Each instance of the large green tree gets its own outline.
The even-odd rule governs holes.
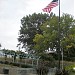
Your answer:
[[[59,39],[58,34],[59,36],[58,29],[58,19],[59,17],[52,13],[51,12],[50,16],[47,14],[41,14],[43,13],[39,14],[41,13],[37,14],[35,13],[31,15],[29,15],[27,16],[22,18],[21,21],[21,25],[20,29],[19,33],[20,32],[18,40],[21,45],[22,43],[22,47],[26,49],[28,52],[29,50],[35,52],[37,54],[41,55],[43,53],[49,52],[50,50],[54,50],[56,49],[58,53],[58,41]],[[75,21],[72,15],[67,14],[63,14],[60,18],[61,19],[60,22],[61,20],[60,25],[60,43],[61,49],[65,50],[64,51],[64,55],[73,56],[74,58],[75,49],[74,51],[75,47]]]
[[[56,49],[58,53],[58,41],[59,39],[58,34],[59,36],[58,29],[58,16],[57,16],[53,14],[53,16],[51,16],[50,20],[47,21],[41,25],[40,29],[41,29],[43,33],[41,34],[36,34],[34,39],[33,40],[35,43],[34,49],[37,54],[42,54],[44,52],[49,52],[49,50],[55,50]],[[75,21],[71,15],[67,14],[63,14],[60,19],[61,19],[60,26],[60,41],[61,51],[63,49],[65,57],[66,56],[70,56],[71,58],[71,56],[75,57]]]
[[[40,13],[39,14],[33,13],[35,14],[29,15],[27,16],[22,18],[21,20],[21,24],[20,31],[18,32],[20,32],[18,40],[19,42],[22,46],[24,48],[28,51],[31,49],[32,49],[32,48],[34,44],[33,39],[34,37],[37,33],[42,34],[42,31],[40,29],[40,25],[46,21],[48,20],[49,16],[48,14],[44,14]]]
[[[69,60],[72,60],[72,59],[70,59],[70,58],[75,57],[75,21],[71,15],[68,14],[63,14],[63,16],[61,17],[61,46],[63,49],[64,51],[64,55],[67,56],[69,58]],[[74,59],[73,60],[74,60]]]
[[[34,51],[35,49],[37,54],[39,50],[39,54],[40,53],[46,52],[45,53],[49,50],[52,50],[57,48],[58,44],[58,16],[54,15],[56,14],[51,14],[53,15],[49,18],[49,20],[42,24],[40,28],[42,30],[42,34],[36,34],[34,39],[32,40],[35,42]]]

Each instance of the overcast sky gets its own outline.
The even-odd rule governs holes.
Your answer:
[[[10,49],[15,50],[19,49],[15,46],[18,44],[17,37],[18,39],[18,33],[20,29],[20,24],[21,26],[20,20],[21,20],[23,16],[34,13],[34,12],[39,13],[43,12],[44,13],[42,10],[43,8],[49,4],[52,0],[0,0],[0,43],[2,44],[2,48]],[[74,4],[75,4],[74,0],[61,0],[61,14],[64,13],[68,13],[73,15],[74,17],[74,6],[75,8]],[[58,6],[54,8],[53,8],[52,12],[57,14],[58,16]]]

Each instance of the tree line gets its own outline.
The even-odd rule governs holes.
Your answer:
[[[47,54],[48,56],[47,52],[48,53],[51,51],[55,50],[56,52],[53,57],[57,59],[59,58],[55,57],[59,55],[57,55],[58,53],[58,41],[59,37],[58,34],[59,36],[58,31],[58,20],[59,16],[57,16],[53,13],[52,12],[49,16],[49,14],[45,14],[39,13],[38,14],[34,13],[32,15],[28,15],[23,17],[21,20],[21,24],[19,32],[20,32],[18,39],[19,43],[22,47],[22,48],[26,48],[24,49],[29,53],[34,54],[40,57],[40,59],[44,57],[44,59]],[[64,60],[71,60],[73,61],[75,57],[75,21],[72,15],[63,13],[61,17],[60,18],[60,42],[61,52],[63,49],[64,56]]]
[[[22,48],[26,49],[24,50],[28,52],[28,54],[33,54],[37,56],[38,56],[39,63],[38,64],[37,71],[38,75],[47,75],[49,69],[47,68],[52,67],[58,67],[57,59],[58,61],[59,59],[59,50],[58,51],[59,47],[59,40],[60,42],[60,54],[63,50],[63,59],[66,61],[75,61],[75,20],[72,15],[66,13],[66,15],[64,12],[60,18],[60,32],[59,31],[58,25],[59,23],[59,16],[55,15],[57,14],[52,13],[49,15],[50,14],[46,14],[38,13],[39,14],[33,13],[32,15],[28,15],[23,17],[21,20],[21,24],[19,32],[18,41],[19,41],[19,45],[23,47]],[[60,55],[61,56],[60,60],[62,60],[62,54],[61,54]],[[59,34],[59,32],[60,33],[60,37]],[[59,39],[60,38],[60,41]]]

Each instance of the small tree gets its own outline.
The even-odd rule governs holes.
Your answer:
[[[2,46],[0,43],[0,50]]]
[[[36,70],[37,70],[38,75],[47,75],[49,71],[50,66],[51,67],[54,67],[54,63],[55,65],[54,60],[54,59],[51,54],[41,54],[38,65]]]

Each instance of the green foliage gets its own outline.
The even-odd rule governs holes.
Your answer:
[[[33,41],[35,42],[35,46],[34,47],[36,52],[36,48],[39,49],[37,50],[41,52],[41,48],[42,48],[42,52],[46,52],[46,49],[47,51],[50,47],[50,50],[56,49],[58,53],[57,47],[58,49],[58,42],[59,38],[58,34],[59,36],[58,29],[58,16],[57,16],[54,14],[52,14],[48,20],[40,26],[40,28],[42,31],[42,37],[44,38],[39,39],[37,38],[39,37],[36,37],[37,33],[35,36],[37,40],[38,39],[39,40],[37,41]],[[64,52],[64,56],[71,58],[69,57],[75,57],[75,21],[71,15],[67,14],[63,14],[61,17],[60,30],[60,42],[61,48],[62,48]]]
[[[18,63],[15,63],[11,62],[10,65],[19,67],[26,68],[32,68],[32,66],[30,65]]]
[[[31,53],[36,53],[39,57],[42,56],[43,53],[44,55],[51,50],[57,49],[56,50],[58,54],[58,43],[59,39],[58,26],[58,19],[59,17],[52,13],[51,12],[50,16],[47,14],[41,14],[43,13],[39,14],[41,13],[37,14],[35,13],[31,15],[29,15],[27,16],[22,18],[21,21],[20,33],[19,36],[18,41],[24,46],[21,46],[27,50],[25,51],[27,51]],[[60,44],[62,50],[63,48],[64,56],[67,57],[75,57],[75,21],[71,15],[67,14],[63,14],[60,18],[61,19],[60,22]]]
[[[75,64],[71,64],[73,65],[69,65],[64,68],[67,70],[73,70],[73,69],[75,66]]]
[[[36,70],[38,75],[47,75],[49,70],[48,68],[44,66],[45,67],[38,67]]]
[[[36,45],[34,47],[34,48],[36,51],[36,53],[40,53],[41,54],[45,48],[46,47],[43,35],[39,34],[36,34],[34,39],[32,40],[34,41]],[[36,44],[36,43],[37,43],[38,44]]]
[[[33,39],[37,33],[40,34],[43,32],[40,30],[40,25],[46,21],[47,21],[48,17],[49,18],[48,14],[44,14],[40,13],[39,14],[33,13],[35,14],[29,15],[27,16],[22,18],[21,20],[21,24],[22,24],[20,28],[20,34],[18,40],[22,45],[23,48],[26,48],[26,51],[31,50],[32,50],[32,48],[34,44]]]

